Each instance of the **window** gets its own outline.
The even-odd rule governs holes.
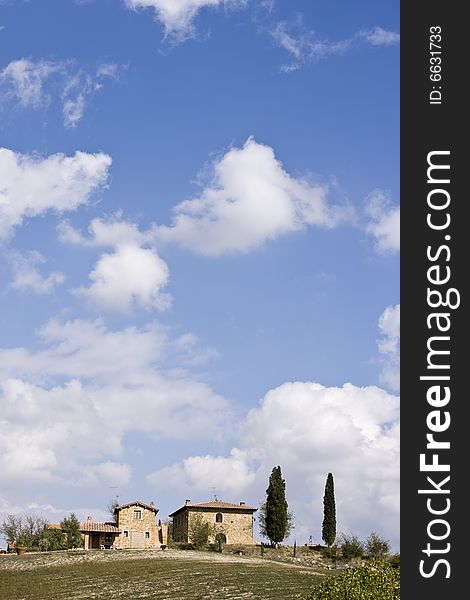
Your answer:
[[[150,537],[150,533],[151,532],[147,531],[145,533],[145,538],[149,539]]]
[[[124,537],[127,537],[125,538],[129,537],[129,532],[125,530],[123,533]]]
[[[221,513],[217,513],[215,519],[216,523],[222,523],[223,521],[223,515]]]
[[[133,512],[133,518],[136,519],[142,519],[142,511],[139,509],[135,509]]]
[[[105,543],[112,543],[113,541],[113,535],[110,533],[105,533]]]

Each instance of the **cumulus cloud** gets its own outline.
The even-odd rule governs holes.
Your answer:
[[[362,30],[348,38],[337,41],[332,41],[325,39],[320,39],[314,31],[306,29],[300,16],[294,22],[280,21],[274,25],[269,32],[276,44],[285,50],[291,57],[292,61],[281,66],[281,71],[288,72],[298,70],[302,65],[319,61],[331,56],[343,54],[349,50],[361,44],[366,44],[374,46],[387,46],[398,44],[400,37],[398,33],[387,31],[379,27],[368,30]]]
[[[155,323],[141,329],[133,327],[116,331],[108,330],[101,321],[90,322],[77,320],[67,322],[51,321],[38,332],[42,347],[37,351],[18,348],[0,349],[0,403],[2,417],[0,421],[0,466],[3,482],[64,482],[87,485],[99,482],[125,484],[131,476],[131,469],[123,460],[123,437],[135,433],[150,440],[216,438],[224,428],[230,411],[227,402],[183,368],[178,359],[177,342]],[[167,364],[168,356],[172,357],[172,364]],[[195,355],[199,350],[194,346],[192,351]]]
[[[392,204],[389,194],[383,190],[375,189],[369,195],[366,199],[365,208],[365,214],[370,219],[366,227],[366,232],[375,238],[375,247],[378,252],[384,254],[392,254],[398,252],[400,248],[400,207]]]
[[[211,484],[211,468],[217,473],[217,491],[226,498],[240,498],[249,489],[254,498],[263,498],[268,476],[273,466],[280,464],[287,482],[287,494],[296,517],[296,535],[307,538],[315,527],[316,541],[321,540],[322,499],[327,472],[334,473],[338,511],[338,529],[344,531],[353,531],[366,537],[374,529],[397,543],[399,522],[399,399],[376,386],[360,387],[349,384],[339,387],[326,387],[314,382],[293,382],[284,384],[268,392],[257,407],[251,410],[238,428],[238,444],[227,457],[209,456],[192,457],[151,474],[148,480],[158,487],[162,482],[179,490],[204,493]]]
[[[12,236],[14,229],[22,224],[24,220],[50,212],[61,214],[71,211],[88,202],[92,194],[105,184],[112,160],[108,155],[101,153],[91,154],[78,151],[72,156],[56,154],[43,158],[36,155],[17,153],[6,148],[0,148],[0,181],[2,182],[0,192],[0,240],[4,240]]]
[[[164,310],[171,305],[171,296],[162,290],[169,282],[169,270],[167,265],[158,255],[154,245],[156,229],[152,227],[146,231],[140,231],[137,225],[121,219],[122,214],[118,212],[109,219],[94,218],[88,229],[88,236],[84,236],[65,221],[59,227],[59,239],[64,242],[87,247],[112,247],[115,251],[101,255],[89,275],[91,282],[90,286],[75,289],[74,293],[85,296],[97,307],[124,312],[130,311],[134,305],[138,305],[146,309],[155,309]]]
[[[73,61],[56,62],[52,61],[33,61],[23,58],[10,62],[0,73],[0,90],[3,90],[3,96],[6,101],[15,101],[15,106],[37,109],[47,107],[53,99],[60,101],[62,107],[63,119],[65,127],[75,127],[81,119],[92,96],[103,88],[105,80],[118,80],[120,69],[115,63],[102,63],[92,71],[77,69]]]
[[[246,5],[246,0],[124,0],[126,5],[131,9],[148,8],[154,11],[155,17],[163,26],[166,34],[181,39],[189,37],[193,32],[193,23],[195,18],[200,11],[205,8],[215,8],[220,7],[229,8],[240,7]]]
[[[251,136],[242,148],[232,148],[212,165],[212,179],[198,197],[180,203],[174,208],[175,216],[171,227],[161,226],[157,235],[161,241],[175,242],[200,254],[217,256],[226,253],[244,253],[280,236],[314,225],[325,228],[333,228],[351,216],[351,210],[345,206],[330,206],[327,201],[327,186],[312,184],[305,179],[293,177],[286,172],[271,147],[258,143]]]
[[[381,336],[378,342],[378,349],[381,356],[382,368],[380,379],[382,383],[391,389],[397,391],[400,387],[400,304],[388,306],[379,318],[379,329]]]
[[[9,258],[10,265],[13,272],[13,278],[10,284],[12,288],[17,290],[34,293],[40,295],[50,294],[54,292],[56,286],[64,282],[65,278],[64,274],[60,272],[51,272],[48,276],[43,276],[38,269],[38,265],[44,264],[47,260],[37,251],[32,251],[27,254],[23,255],[19,253],[12,253]]]
[[[167,285],[169,278],[169,270],[165,262],[151,249],[142,248],[134,245],[121,245],[112,253],[102,255],[95,265],[89,276],[92,283],[88,288],[78,288],[74,292],[86,297],[99,307],[124,312],[131,310],[135,303],[146,309],[156,309],[163,310],[169,307],[171,303],[171,295],[162,292],[162,288]]]
[[[181,462],[164,468],[149,475],[147,480],[157,488],[165,481],[170,488],[177,490],[183,494],[190,490],[194,492],[205,494],[210,488],[215,488],[231,496],[243,495],[255,481],[255,473],[250,470],[247,454],[237,448],[233,448],[229,457],[208,455],[188,457]]]

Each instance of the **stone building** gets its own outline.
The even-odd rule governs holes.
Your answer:
[[[253,514],[257,509],[246,505],[245,502],[234,504],[217,500],[199,503],[193,503],[187,499],[184,505],[170,515],[172,519],[172,539],[176,542],[182,542],[191,543],[191,526],[195,519],[200,519],[211,524],[209,542],[212,543],[219,540],[223,543],[232,544],[255,544],[256,542],[253,538]]]
[[[114,512],[116,522],[94,522],[90,516],[81,526],[81,531],[84,538],[84,545],[85,549],[113,548],[117,549],[144,548],[159,548],[163,545],[167,545],[167,525],[162,523],[156,524],[156,516],[158,511],[153,502],[147,504],[140,501],[135,501],[129,503],[116,506]]]

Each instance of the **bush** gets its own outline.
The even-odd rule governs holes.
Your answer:
[[[386,557],[390,552],[390,543],[386,540],[382,539],[379,535],[374,532],[369,537],[366,541],[366,549],[369,556],[376,559],[382,559]]]
[[[360,540],[358,536],[354,534],[341,534],[339,547],[340,547],[343,558],[358,558],[363,556],[365,551],[364,543]]]
[[[337,545],[334,545],[330,547],[322,547],[321,552],[324,557],[332,560],[335,561],[339,558],[339,549]]]
[[[310,593],[304,600],[400,600],[400,569],[392,567],[386,563],[374,561],[365,566],[361,566],[356,569],[349,569],[338,575],[329,577]]]
[[[391,566],[395,568],[400,568],[400,553],[396,553],[389,557],[388,561],[390,565]]]

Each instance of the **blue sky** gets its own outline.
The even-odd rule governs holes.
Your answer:
[[[0,349],[1,462],[0,513],[36,511],[56,520],[71,511],[104,519],[109,498],[155,500],[163,519],[188,497],[199,502],[216,495],[227,501],[261,503],[272,467],[280,463],[286,480],[288,500],[296,518],[295,539],[302,544],[311,535],[320,542],[324,483],[330,470],[335,476],[339,530],[366,536],[376,530],[398,547],[399,161],[399,2],[202,0],[5,0],[0,5],[0,286],[2,340]]]

